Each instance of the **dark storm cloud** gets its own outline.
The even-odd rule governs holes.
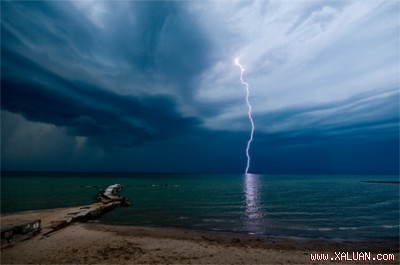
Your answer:
[[[37,1],[15,2],[10,2],[2,1],[2,32],[2,46],[13,46],[17,49],[22,48],[30,48],[20,46],[29,46],[40,45],[44,47],[51,46],[55,48],[65,48],[64,53],[67,53],[73,50],[83,52],[90,52],[90,48],[94,45],[93,37],[94,33],[90,26],[89,21],[80,16],[74,16],[72,8],[69,4],[64,3]]]
[[[94,142],[103,146],[113,145],[120,146],[132,146],[148,141],[163,139],[186,132],[196,127],[200,122],[194,118],[183,117],[176,110],[176,106],[171,98],[160,96],[150,96],[139,98],[118,95],[81,82],[66,80],[44,69],[27,59],[8,51],[3,51],[3,59],[7,64],[13,62],[22,67],[21,71],[27,68],[39,81],[8,80],[8,74],[2,77],[2,109],[12,112],[19,113],[29,120],[52,124],[57,126],[66,127],[71,134],[90,137]]]
[[[87,6],[79,8],[79,3],[84,5],[85,1],[75,2],[36,1],[32,2],[2,2],[2,46],[23,54],[40,64],[67,77],[71,77],[71,72],[82,69],[81,73],[74,73],[74,78],[95,82],[100,80],[110,82],[114,81],[116,85],[110,85],[107,89],[122,91],[136,90],[141,93],[165,92],[167,88],[159,88],[155,80],[163,82],[168,84],[169,93],[190,100],[194,89],[193,80],[207,68],[210,64],[208,52],[211,48],[210,42],[196,22],[195,17],[187,11],[183,2],[145,1],[106,1],[86,2]],[[88,15],[84,12],[94,7],[104,9],[105,14]],[[147,91],[140,91],[139,86],[146,86]],[[134,82],[138,85],[134,89],[130,88]],[[95,24],[92,20],[99,21]]]
[[[26,119],[66,127],[69,134],[89,137],[91,141],[103,146],[131,146],[145,142],[172,137],[196,128],[201,122],[195,118],[185,117],[178,112],[174,97],[183,97],[190,101],[192,79],[206,67],[206,41],[192,20],[176,2],[125,2],[117,3],[103,2],[111,14],[104,19],[104,28],[97,28],[69,2],[36,2],[2,2],[2,109],[23,115]],[[133,77],[141,75],[145,77],[133,84],[128,82],[121,84],[118,68],[111,69],[103,66],[99,58],[107,64],[126,64]],[[152,82],[154,76],[163,76],[172,88],[168,96],[157,95],[164,87]],[[131,96],[145,82],[150,91],[138,91],[139,96]],[[102,81],[120,84],[115,86],[101,87]],[[117,93],[121,86],[128,96],[124,96]],[[117,72],[114,76],[111,72]]]
[[[192,87],[190,83],[191,79],[198,74],[210,64],[207,51],[210,47],[208,41],[201,30],[197,26],[195,20],[186,13],[181,2],[164,2],[154,1],[148,2],[135,1],[127,3],[127,8],[132,12],[126,12],[126,10],[118,11],[105,22],[108,25],[113,25],[113,29],[118,28],[121,30],[109,31],[105,28],[105,41],[112,49],[111,60],[127,60],[135,65],[139,70],[152,73],[157,72],[161,73],[166,76],[178,85],[182,89],[181,92],[187,94]]]
[[[237,55],[246,69],[245,79],[250,85],[250,98],[256,130],[250,152],[252,156],[251,172],[298,173],[317,172],[398,172],[399,93],[398,88],[398,4],[390,1],[298,1],[294,2],[258,1],[114,1],[1,1],[2,166],[8,169],[178,171],[243,172],[246,162],[245,150],[250,130],[243,88],[239,81],[239,70],[232,61]],[[373,158],[378,154],[382,159]]]

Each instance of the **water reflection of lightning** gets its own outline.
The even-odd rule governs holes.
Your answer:
[[[248,83],[244,81],[243,76],[245,69],[240,63],[238,58],[235,59],[235,64],[239,67],[241,71],[240,78],[241,84],[245,86],[246,92],[246,101],[248,109],[248,116],[251,126],[251,132],[250,137],[248,141],[246,149],[247,163],[245,174],[248,174],[248,172],[250,165],[250,158],[249,151],[251,143],[253,139],[254,129],[255,129],[254,124],[252,117],[252,106],[250,105],[249,98],[249,94],[250,92]]]
[[[246,217],[243,224],[246,231],[252,234],[255,233],[263,233],[267,230],[264,210],[262,206],[261,189],[261,179],[259,175],[251,174],[249,173],[244,175],[244,181],[243,192],[244,190],[246,208],[245,213]]]

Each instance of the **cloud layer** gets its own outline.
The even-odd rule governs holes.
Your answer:
[[[392,157],[375,167],[371,166],[366,172],[397,172],[399,110],[399,3],[395,1],[244,1],[231,2],[219,1],[194,2],[180,1],[2,1],[1,20],[1,87],[2,131],[2,164],[7,169],[33,168],[34,161],[46,170],[46,139],[60,139],[60,151],[52,163],[54,169],[62,167],[60,162],[70,158],[67,168],[97,170],[101,162],[106,170],[239,171],[245,163],[243,150],[249,130],[243,87],[239,83],[239,70],[232,61],[238,57],[246,68],[245,77],[250,86],[256,132],[253,148],[254,172],[296,172],[296,158],[303,153],[316,157],[325,149],[331,149],[332,154],[326,157],[326,161],[335,162],[339,154],[346,156],[352,142],[359,155],[367,154],[355,162],[353,168],[342,160],[336,171],[359,171],[362,163],[367,162],[379,151]],[[30,144],[25,140],[33,135],[36,140],[29,151],[17,143]],[[293,170],[281,164],[279,156],[286,157]],[[312,171],[313,163],[305,161],[303,172]],[[330,172],[336,170],[326,162],[325,169]]]

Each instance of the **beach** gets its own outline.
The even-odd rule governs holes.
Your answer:
[[[2,215],[1,220],[2,227],[26,220],[42,219],[42,231],[37,235],[24,241],[9,244],[2,242],[1,257],[1,264],[150,264],[310,264],[325,263],[329,261],[313,261],[311,255],[320,254],[328,254],[329,258],[341,264],[399,264],[399,241],[340,241],[298,238],[286,238],[259,236],[236,233],[217,232],[165,227],[148,227],[107,225],[95,223],[76,223],[46,236],[43,235],[49,231],[50,222],[61,218],[71,212],[76,211],[77,207],[16,213]],[[380,261],[371,259],[386,257],[378,254],[393,254],[395,259],[391,261]],[[366,260],[360,253],[370,253],[370,260]],[[336,260],[338,252],[343,259]]]

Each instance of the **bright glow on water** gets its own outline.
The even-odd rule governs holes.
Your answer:
[[[245,174],[244,177],[244,185],[243,185],[245,197],[246,205],[246,209],[245,211],[246,217],[244,221],[245,223],[245,228],[247,232],[254,233],[257,231],[263,230],[265,223],[263,209],[261,204],[260,191],[260,176],[253,174]]]

